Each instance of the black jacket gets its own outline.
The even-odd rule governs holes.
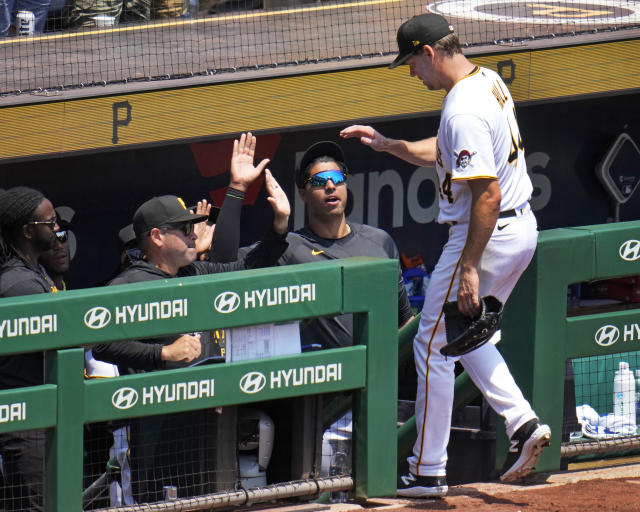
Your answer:
[[[121,375],[157,370],[183,367],[195,363],[170,362],[162,361],[161,356],[162,347],[172,343],[180,336],[171,335],[140,340],[128,340],[103,344],[98,344],[93,347],[93,354],[96,359],[118,365],[119,371]],[[229,263],[221,263],[197,261],[179,270],[178,277],[194,276],[263,267],[275,265],[288,246],[286,238],[270,230],[262,241],[242,260]],[[169,279],[173,277],[146,261],[137,257],[134,251],[129,254],[131,264],[108,284],[112,285],[151,281],[161,279]],[[201,336],[202,352],[198,360],[206,359],[213,355],[216,348],[212,342],[211,332],[203,332]]]
[[[57,291],[52,281],[47,275],[45,270],[41,267],[36,271],[31,268],[20,258],[13,257],[0,267],[0,297],[10,297],[53,292]],[[0,389],[9,389],[18,387],[40,385],[44,383],[44,352],[35,352],[24,354],[5,356],[0,356]],[[0,319],[0,342],[16,331],[18,319]]]

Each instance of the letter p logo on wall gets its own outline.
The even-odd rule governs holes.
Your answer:
[[[112,143],[117,144],[119,139],[118,134],[118,126],[127,126],[131,122],[132,118],[131,113],[132,113],[132,109],[131,105],[128,100],[123,102],[115,102],[112,104],[113,116],[113,130]],[[120,117],[120,113],[121,109],[125,111],[124,117]]]

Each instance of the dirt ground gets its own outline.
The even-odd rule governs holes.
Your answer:
[[[640,512],[640,464],[629,464],[607,468],[534,475],[526,485],[508,485],[493,483],[468,484],[451,487],[448,495],[443,499],[418,500],[400,499],[373,499],[360,504],[342,504],[330,506],[331,512],[344,512],[373,510],[418,511],[525,512]]]

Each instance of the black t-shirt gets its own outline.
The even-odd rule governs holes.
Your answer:
[[[0,269],[0,297],[11,297],[35,294],[57,292],[55,286],[42,267],[36,271],[31,268],[21,259],[14,257],[7,261]],[[19,387],[39,385],[44,384],[44,352],[39,352],[25,354],[0,356],[0,389],[9,389]],[[7,337],[9,330],[15,331],[14,327],[5,323],[0,335],[0,342]],[[2,319],[6,322],[13,322],[15,319]]]
[[[279,260],[280,265],[298,264],[361,256],[398,259],[399,255],[396,245],[390,235],[385,231],[371,226],[349,222],[350,233],[341,239],[326,239],[318,236],[307,227],[287,235],[289,247]],[[303,350],[311,350],[317,348],[333,348],[352,345],[353,320],[351,313],[330,318],[320,318],[310,321],[301,321],[301,335]],[[400,267],[398,267],[398,327],[402,325],[411,318],[412,312],[402,277]],[[240,251],[247,251],[246,247]]]

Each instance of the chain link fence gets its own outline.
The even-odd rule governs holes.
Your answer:
[[[427,10],[442,14],[452,21],[465,45],[510,43],[538,38],[623,29],[640,25],[640,2],[620,0],[572,0],[533,3],[507,0],[449,0],[426,4],[418,0],[309,1],[305,0],[0,0],[0,96],[117,83],[203,76],[245,70],[391,55],[396,52],[395,31],[401,22]]]

